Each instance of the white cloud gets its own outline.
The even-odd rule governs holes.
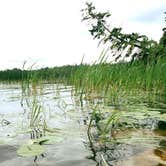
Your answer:
[[[80,9],[84,7],[85,1],[77,0],[69,1],[63,0],[59,1],[51,0],[48,1],[44,0],[27,0],[29,1],[21,0],[7,0],[3,1],[0,1],[0,55],[1,60],[0,63],[0,69],[17,67],[21,67],[23,61],[29,59],[36,61],[42,66],[52,66],[70,64],[80,63],[83,54],[85,54],[85,62],[93,62],[100,53],[102,48],[97,49],[97,41],[94,41],[88,32],[88,27],[83,23],[81,23],[81,16]],[[155,23],[151,25],[130,20],[139,13],[151,10],[166,4],[165,0],[126,0],[101,0],[103,1],[93,0],[97,8],[97,9],[110,10],[112,14],[111,21],[116,25],[123,26],[126,32],[136,31],[147,34],[158,40],[162,33],[160,29],[163,24]]]

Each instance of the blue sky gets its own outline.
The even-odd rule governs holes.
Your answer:
[[[145,24],[150,23],[159,23],[159,24],[163,22],[164,22],[164,18],[166,15],[163,13],[166,12],[166,3],[164,6],[160,6],[151,10],[145,11],[142,13],[135,14],[137,15],[135,16],[130,18],[131,21],[145,23]]]
[[[38,67],[55,66],[59,66],[69,64],[79,64],[84,54],[84,62],[90,63],[96,60],[99,56],[104,47],[98,47],[98,41],[93,40],[93,39],[88,31],[87,25],[83,22],[81,22],[81,15],[80,10],[85,7],[85,0],[75,0],[69,1],[63,0],[59,1],[51,0],[4,0],[0,2],[0,55],[1,59],[0,64],[0,69],[15,68],[21,68],[23,61],[27,60],[30,64],[36,62]],[[110,19],[111,26],[118,26],[122,27],[124,32],[128,33],[135,32],[146,35],[152,39],[159,40],[162,34],[162,29],[165,25],[163,11],[166,7],[166,0],[96,0],[92,0],[98,10],[106,11],[110,11],[112,15]]]

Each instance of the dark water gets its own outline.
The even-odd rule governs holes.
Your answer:
[[[158,148],[161,144],[165,144],[166,130],[149,130],[149,128],[134,130],[130,129],[116,133],[118,137],[129,136],[131,138],[122,143],[115,144],[95,142],[92,145],[89,141],[87,134],[87,130],[89,121],[89,116],[92,109],[91,107],[93,103],[86,100],[83,101],[83,107],[80,106],[80,98],[74,95],[73,87],[68,86],[47,84],[34,90],[30,96],[24,96],[23,106],[21,102],[22,95],[21,86],[16,84],[8,85],[1,84],[0,87],[0,160],[0,166],[30,166],[34,165],[45,166],[103,166],[111,165],[124,166],[162,166],[166,165],[166,152],[164,148]],[[45,151],[43,155],[39,155],[36,160],[35,157],[23,157],[17,154],[18,149],[24,144],[30,143],[32,136],[35,128],[30,127],[30,123],[32,118],[31,113],[31,106],[28,106],[27,101],[30,105],[34,99],[34,94],[36,99],[42,108],[40,114],[39,128],[46,123],[47,127],[53,132],[47,132],[46,135],[54,139],[53,143],[43,145]],[[144,139],[142,141],[132,142],[132,141],[139,136],[144,137],[161,137],[160,141],[156,140],[148,141]],[[148,147],[144,146],[143,142],[147,143]],[[166,108],[160,108],[163,110]],[[149,125],[151,125],[150,121]]]

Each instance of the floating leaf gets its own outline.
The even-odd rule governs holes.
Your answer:
[[[23,157],[31,157],[39,155],[43,153],[44,151],[44,149],[41,145],[37,144],[25,144],[27,145],[23,145],[17,150],[17,154]]]

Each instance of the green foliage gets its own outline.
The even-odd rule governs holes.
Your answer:
[[[92,93],[96,93],[96,92],[104,95],[104,97],[107,93],[112,98],[117,96],[122,96],[124,92],[126,93],[135,92],[137,93],[145,91],[148,93],[155,94],[165,94],[166,90],[165,88],[166,80],[166,74],[162,74],[166,72],[166,60],[165,58],[161,58],[157,60],[155,64],[150,64],[145,66],[143,62],[135,61],[131,66],[129,63],[125,63],[111,64],[104,63],[88,66],[83,66],[78,69],[73,76],[73,83],[76,87],[76,89],[82,89],[83,87],[85,94]]]
[[[166,28],[163,28],[163,36],[161,38],[157,49],[156,50],[158,51],[156,51],[159,56],[160,54],[160,57],[166,58]]]
[[[58,82],[65,81],[69,80],[72,75],[73,72],[76,71],[79,66],[77,65],[71,66],[73,65],[68,65],[66,66],[65,66],[49,68],[48,67],[39,69],[38,70],[28,69],[15,69],[0,71],[0,81],[9,81],[7,82],[14,81],[20,81],[24,80],[25,82],[30,81],[31,83],[35,83],[35,82],[43,80],[44,81],[56,81]]]
[[[111,51],[112,50],[116,50],[113,56],[115,56],[115,60],[119,60],[122,55],[122,52],[125,53],[125,57],[127,57],[131,56],[131,63],[135,60],[141,60],[146,64],[150,62],[155,60],[155,58],[161,55],[156,53],[154,57],[154,52],[157,48],[158,50],[158,45],[156,41],[148,39],[148,37],[144,35],[139,35],[138,33],[134,33],[128,34],[122,33],[122,28],[118,27],[110,28],[107,23],[107,18],[111,16],[110,12],[106,12],[100,13],[102,12],[97,12],[95,6],[94,7],[92,3],[86,3],[86,8],[82,10],[83,15],[82,13],[83,18],[82,21],[84,21],[88,22],[90,26],[90,30],[89,30],[94,39],[100,39],[105,45],[105,43],[109,43]],[[164,38],[162,38],[160,43],[164,43]]]
[[[10,80],[14,81],[21,80],[22,76],[22,70],[20,69],[15,68],[11,70],[8,70],[0,71],[0,81],[12,81]],[[26,72],[25,75],[27,74]]]

